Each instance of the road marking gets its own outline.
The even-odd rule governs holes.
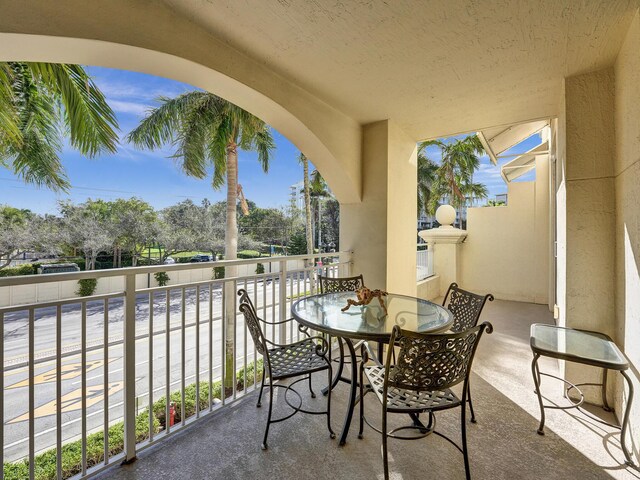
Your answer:
[[[91,377],[87,377],[86,381],[89,381],[97,379],[102,378],[104,374],[104,372],[99,372],[98,375]],[[119,369],[109,370],[109,374],[112,375],[119,372],[123,371],[123,368],[117,368]],[[144,361],[142,362],[136,363],[136,367],[144,364],[148,363],[148,361]],[[76,381],[71,383],[72,385],[76,385],[81,383],[81,381]],[[111,362],[117,360],[122,360],[122,356],[117,358],[110,361]]]
[[[82,363],[74,363],[70,364],[62,365],[61,380],[67,380],[78,377],[82,374]],[[55,382],[57,378],[57,369],[53,368],[35,376],[33,380],[34,385],[38,385],[42,384]],[[86,371],[88,372],[96,369],[104,365],[104,360],[102,359],[97,360],[87,361],[86,366]],[[26,379],[6,387],[6,389],[14,389],[29,386],[29,379]],[[112,359],[110,362],[114,361],[116,359]]]
[[[62,406],[61,411],[64,413],[80,410],[82,407],[82,389],[77,389],[61,397],[61,402]],[[85,394],[86,398],[86,406],[88,408],[102,400],[104,395],[104,390],[102,385],[87,387]],[[54,400],[34,409],[34,418],[38,418],[56,414],[57,410],[57,401]],[[108,395],[112,395],[123,389],[124,383],[123,381],[109,383]],[[7,424],[12,424],[28,420],[30,416],[28,412],[7,422]]]

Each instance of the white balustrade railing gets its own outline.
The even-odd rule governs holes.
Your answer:
[[[434,275],[433,260],[433,250],[427,248],[426,244],[418,244],[417,257],[417,261],[416,263],[417,267],[416,271],[417,275],[417,281],[423,280]]]
[[[318,265],[319,256],[264,257],[257,259],[209,263],[210,278],[175,285],[140,287],[141,279],[162,271],[178,277],[180,273],[203,268],[203,264],[183,264],[0,278],[0,290],[18,286],[95,279],[99,282],[123,276],[122,290],[82,297],[0,307],[0,363],[3,367],[0,386],[0,462],[22,462],[3,469],[0,478],[35,478],[39,454],[54,448],[56,459],[56,479],[76,474],[83,478],[115,463],[133,459],[139,450],[179,430],[207,413],[223,408],[258,387],[260,363],[243,318],[238,313],[226,319],[225,301],[233,301],[233,311],[237,313],[235,292],[241,287],[248,291],[260,315],[270,321],[288,319],[291,305],[297,298],[315,293],[317,273],[335,277],[350,275],[350,253],[321,254],[324,264]],[[291,323],[264,331],[269,340],[287,342],[299,339],[300,332]],[[78,469],[70,473],[63,466],[63,446],[75,440],[81,445]],[[230,278],[213,279],[212,267],[236,267],[249,266],[243,274]],[[259,262],[266,273],[246,273],[258,271]],[[95,445],[101,443],[97,462]],[[125,438],[120,448],[115,437]],[[233,292],[233,298],[228,300],[226,292]],[[173,402],[181,406],[174,412]],[[224,378],[231,372],[233,379]]]

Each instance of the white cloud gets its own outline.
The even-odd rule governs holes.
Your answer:
[[[175,96],[185,91],[184,87],[162,88],[144,88],[140,86],[127,83],[108,81],[101,78],[98,85],[107,98],[129,99],[133,98],[143,100],[154,100],[161,96],[166,96],[170,97]]]
[[[120,113],[133,114],[140,116],[144,115],[152,107],[146,104],[135,102],[115,100],[108,100],[109,105],[111,106],[113,110]]]

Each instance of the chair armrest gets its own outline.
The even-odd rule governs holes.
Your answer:
[[[271,325],[273,326],[286,324],[290,322],[295,321],[298,323],[298,331],[302,333],[308,337],[312,337],[311,336],[309,332],[309,327],[307,327],[299,323],[293,317],[285,320],[272,322],[262,319],[258,317],[259,321],[260,321],[266,325]]]
[[[314,348],[317,355],[327,358],[327,354],[329,350],[329,344],[326,339],[320,336],[312,336],[314,337],[309,337],[296,342],[294,342],[287,344],[281,344],[275,343],[265,338],[265,341],[269,344],[277,348],[284,348],[307,344],[308,344]]]
[[[296,320],[293,318],[291,318],[279,321],[275,321],[273,322],[265,320],[259,317],[258,316],[258,320],[263,323],[267,325],[280,325]]]

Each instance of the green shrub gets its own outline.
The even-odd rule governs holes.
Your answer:
[[[89,296],[93,295],[97,287],[98,280],[94,278],[84,279],[78,281],[79,288],[76,292],[77,295],[82,297]]]
[[[223,267],[214,267],[213,270],[213,279],[224,279],[225,277],[225,268]]]
[[[166,286],[170,278],[166,272],[158,272],[154,274],[155,281],[156,280],[157,281],[159,286],[163,287]]]
[[[265,273],[265,271],[264,264],[260,263],[258,263],[256,267],[256,269],[255,273],[257,274],[261,274]]]
[[[66,444],[62,448],[62,475],[65,479],[81,472],[82,452],[82,445],[80,440]],[[51,480],[56,479],[56,449],[53,448],[35,457],[35,479],[40,480]],[[91,467],[104,461],[104,432],[97,432],[87,437],[87,466]],[[119,422],[109,427],[109,455],[113,456],[123,451],[124,445],[124,422]],[[27,459],[16,463],[4,463],[4,470],[5,480],[21,480],[29,477],[29,463]],[[147,408],[136,417],[136,442],[146,441],[149,435],[149,413]],[[160,423],[154,419],[154,432],[160,432]]]
[[[0,277],[32,275],[37,273],[38,264],[24,264],[14,267],[7,267],[0,269]]]
[[[243,259],[257,258],[261,257],[261,255],[259,251],[253,250],[243,250],[237,253],[237,257]]]
[[[263,360],[258,358],[257,369],[257,377],[255,376],[254,367],[254,363],[252,362],[242,369],[237,373],[237,390],[245,390],[245,375],[246,377],[246,386],[248,387],[254,384],[254,378],[257,381],[261,381],[262,374],[263,370]]]

